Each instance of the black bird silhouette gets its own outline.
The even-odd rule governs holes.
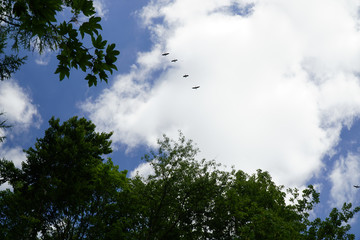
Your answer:
[[[192,87],[192,89],[197,89],[201,87],[199,86],[196,86]]]
[[[185,78],[186,78],[190,75],[186,74],[182,76],[184,77]]]
[[[167,52],[165,53],[163,53],[162,56],[166,56],[170,54]]]
[[[355,188],[360,188],[360,186],[358,185],[354,185]]]
[[[173,59],[173,60],[170,61],[172,62],[177,62],[178,60],[177,59]]]

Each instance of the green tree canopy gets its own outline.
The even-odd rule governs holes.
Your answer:
[[[7,137],[3,136],[2,137],[3,132],[1,132],[2,129],[5,129],[10,127],[11,126],[7,125],[5,120],[0,120],[0,142],[1,144],[5,139]],[[5,113],[0,113],[0,118],[3,114]]]
[[[14,191],[7,190],[0,193],[0,239],[98,239],[110,229],[112,224],[106,217],[107,209],[111,209],[121,189],[126,185],[126,171],[122,172],[118,171],[118,167],[113,165],[111,159],[103,160],[103,155],[111,153],[110,139],[111,133],[95,133],[95,125],[83,118],[79,119],[75,117],[61,124],[58,119],[53,118],[49,121],[50,127],[45,133],[44,138],[38,139],[34,147],[26,150],[27,160],[22,165],[21,169],[16,168],[11,161],[0,160],[0,183],[9,182]]]
[[[342,211],[334,208],[326,220],[317,219],[310,221],[309,214],[319,202],[319,195],[311,184],[300,193],[296,188],[284,190],[284,186],[278,186],[273,182],[269,173],[259,170],[255,174],[249,175],[240,170],[224,171],[214,161],[196,160],[197,148],[181,134],[177,143],[165,136],[159,143],[159,150],[145,156],[145,160],[153,167],[154,173],[146,177],[137,176],[131,180],[132,196],[127,199],[131,199],[132,221],[131,231],[135,239],[272,239],[354,239],[354,235],[348,233],[350,226],[348,222],[360,208],[352,209],[352,204],[344,204]],[[290,197],[290,203],[285,202]]]
[[[115,44],[108,44],[106,40],[103,40],[99,32],[102,28],[100,24],[101,18],[94,15],[95,11],[92,0],[2,0],[0,6],[0,57],[0,80],[10,77],[12,73],[16,72],[19,68],[26,61],[26,56],[19,56],[18,52],[22,49],[33,51],[37,51],[41,53],[47,49],[52,51],[59,50],[57,57],[59,63],[55,73],[59,74],[60,80],[63,80],[65,76],[68,77],[72,68],[79,69],[88,73],[85,78],[90,86],[97,84],[97,79],[107,81],[108,79],[108,74],[118,69],[115,65],[119,51],[115,50]],[[59,13],[69,10],[68,19],[64,20],[60,20]],[[88,47],[84,44],[86,35],[91,42]],[[9,53],[8,43],[11,47],[12,53]]]
[[[113,165],[111,159],[103,159],[103,156],[111,152],[110,143],[111,133],[95,133],[95,125],[83,118],[74,117],[60,125],[60,120],[52,118],[43,138],[38,139],[34,147],[26,150],[27,160],[17,169],[12,162],[7,160],[0,160],[0,183],[8,182],[14,189],[0,191],[0,239],[107,239],[215,239],[270,239],[285,240],[355,239],[354,234],[349,234],[350,226],[348,222],[360,209],[346,202],[341,210],[334,208],[326,219],[310,219],[309,214],[319,202],[319,195],[311,185],[301,192],[295,188],[286,190],[283,186],[276,185],[268,172],[259,170],[255,173],[250,175],[240,170],[227,171],[214,161],[197,160],[196,156],[199,150],[181,134],[178,141],[174,141],[165,136],[159,142],[159,149],[143,157],[147,164],[153,168],[153,173],[147,176],[126,177],[126,171],[119,171],[118,167]]]

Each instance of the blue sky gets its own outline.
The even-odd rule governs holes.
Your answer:
[[[201,151],[199,158],[215,159],[222,164],[252,173],[259,168],[269,171],[276,183],[291,187],[301,188],[312,183],[322,193],[321,206],[314,214],[322,215],[334,206],[340,207],[345,200],[359,205],[359,192],[352,186],[360,183],[360,159],[358,134],[360,129],[360,59],[359,2],[354,0],[293,0],[169,0],[137,1],[97,0],[96,5],[98,13],[103,17],[103,37],[116,44],[120,54],[117,64],[119,71],[112,76],[108,84],[102,83],[89,89],[83,73],[73,71],[69,79],[59,82],[54,72],[57,64],[55,54],[48,53],[43,56],[30,54],[27,64],[9,80],[0,83],[0,107],[13,127],[5,132],[9,139],[0,146],[2,154],[19,164],[25,157],[21,150],[33,145],[37,137],[42,137],[51,116],[66,120],[74,115],[85,116],[96,124],[99,131],[113,131],[114,152],[111,156],[121,169],[128,169],[132,175],[137,171],[143,174],[150,171],[148,165],[141,165],[140,157],[150,148],[156,145],[156,140],[164,133],[175,139],[180,129],[187,138],[194,139]],[[162,52],[169,52],[168,57],[161,56]],[[201,86],[196,91],[191,88],[196,85]],[[175,63],[169,62],[174,58],[179,60]],[[183,78],[183,74],[189,74],[189,78]],[[352,222],[356,229],[357,219]]]

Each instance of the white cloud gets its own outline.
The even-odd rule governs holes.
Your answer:
[[[12,189],[11,185],[7,182],[1,185],[0,186],[0,191],[2,191],[8,189]]]
[[[335,206],[341,208],[344,202],[350,202],[354,204],[356,201],[359,190],[353,187],[353,185],[360,185],[360,164],[359,166],[360,156],[352,153],[349,153],[347,157],[342,157],[337,161],[335,163],[331,173],[329,177],[332,184],[331,193],[332,200],[331,204]]]
[[[357,30],[357,1],[321,0],[317,1],[303,0],[290,1],[284,0],[242,1],[205,0],[201,1],[181,0],[160,0],[151,2],[141,12],[142,21],[152,33],[153,48],[150,52],[140,53],[137,62],[128,74],[118,76],[112,86],[104,91],[96,100],[89,99],[83,106],[97,126],[104,131],[114,131],[113,141],[128,144],[130,148],[140,144],[154,145],[163,132],[177,139],[177,130],[181,129],[184,135],[198,143],[203,156],[243,170],[250,173],[259,168],[270,171],[277,183],[300,186],[320,171],[323,164],[321,159],[337,144],[342,125],[351,125],[352,121],[360,112],[360,88],[356,72],[360,64],[360,34]],[[234,5],[244,6],[255,3],[252,14],[245,17],[231,11]],[[163,57],[160,50],[169,51],[170,55]],[[195,85],[201,85],[197,91],[190,88]],[[178,58],[178,62],[170,63],[171,58]],[[189,78],[183,78],[182,74],[190,74]]]
[[[21,168],[21,166],[22,162],[26,161],[26,154],[24,153],[22,148],[18,146],[16,147],[9,148],[4,146],[6,144],[0,143],[0,158],[3,159],[10,161],[12,161],[17,168]],[[8,182],[4,182],[6,183],[0,185],[0,190],[11,189],[12,191],[12,187]]]
[[[0,112],[4,113],[1,117],[0,121],[6,120],[6,124],[11,126],[10,131],[7,129],[0,129],[0,136],[12,137],[15,134],[24,132],[30,127],[39,127],[41,122],[41,118],[36,106],[32,102],[32,100],[28,92],[19,85],[15,80],[5,80],[0,82]],[[0,157],[14,162],[16,167],[20,167],[22,162],[26,160],[26,156],[21,147],[19,146],[7,146],[5,142],[0,143]],[[0,186],[0,189],[10,188],[9,184],[6,183]]]
[[[21,147],[7,148],[3,148],[1,147],[0,149],[2,154],[1,157],[7,160],[12,161],[17,168],[21,168],[21,163],[25,161],[26,159],[26,155]]]
[[[11,80],[0,81],[0,112],[4,113],[3,117],[6,119],[9,124],[13,126],[13,129],[23,130],[27,128],[32,125],[37,126],[41,123],[41,119],[36,106],[32,103],[32,99],[27,91],[18,85],[17,81]]]
[[[94,0],[93,3],[95,10],[98,16],[102,17],[100,18],[106,17],[107,12],[108,14],[108,9],[106,7],[105,1],[103,0]]]
[[[154,174],[154,170],[150,163],[146,162],[147,163],[141,163],[137,168],[130,172],[130,178],[132,178],[138,175],[144,178],[149,177],[147,176],[152,175]]]
[[[42,54],[37,53],[36,56],[35,60],[36,64],[44,66],[47,66],[49,63],[51,59],[51,57],[52,51],[48,49],[45,49]]]

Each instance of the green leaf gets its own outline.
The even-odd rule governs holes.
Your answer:
[[[96,87],[97,83],[97,80],[95,76],[91,74],[89,74],[84,78],[89,81],[88,82],[89,87],[93,86],[94,84]]]
[[[61,71],[59,74],[59,78],[61,82],[63,80],[65,76],[65,72]]]
[[[113,73],[114,63],[119,52],[115,50],[115,44],[108,44],[108,41],[103,39],[99,33],[102,29],[100,17],[94,15],[95,11],[92,0],[48,0],[44,1],[36,0],[12,0],[8,1],[3,1],[0,7],[0,12],[5,13],[10,15],[6,18],[9,24],[2,26],[0,33],[0,52],[3,52],[6,47],[6,43],[11,42],[11,51],[17,51],[21,48],[29,50],[42,52],[46,50],[56,51],[60,50],[57,56],[59,66],[55,71],[61,80],[69,76],[71,68],[80,69],[85,72],[89,71],[91,75],[107,80],[107,73]],[[0,74],[1,80],[7,78],[13,73],[19,69],[21,61],[11,61],[12,55],[5,54],[4,58],[0,59]],[[86,21],[79,26],[72,24],[81,13],[88,17],[88,21]],[[90,36],[92,41],[87,47],[88,41],[82,41],[85,37],[85,35]],[[71,15],[63,15],[62,12],[65,8],[70,9]],[[96,81],[91,78],[90,84],[95,85]],[[101,76],[97,76],[101,72]]]
[[[68,79],[69,78],[70,70],[69,68],[63,65],[59,65],[56,70],[55,73],[55,74],[59,74],[59,78],[61,82],[65,77],[66,75]]]
[[[81,10],[84,14],[86,16],[90,16],[95,14],[96,13],[95,10],[93,6],[93,2],[88,0],[84,0],[82,5]]]
[[[26,12],[26,8],[27,9],[24,1],[16,1],[13,7],[13,12],[15,15],[15,16],[19,17]]]

